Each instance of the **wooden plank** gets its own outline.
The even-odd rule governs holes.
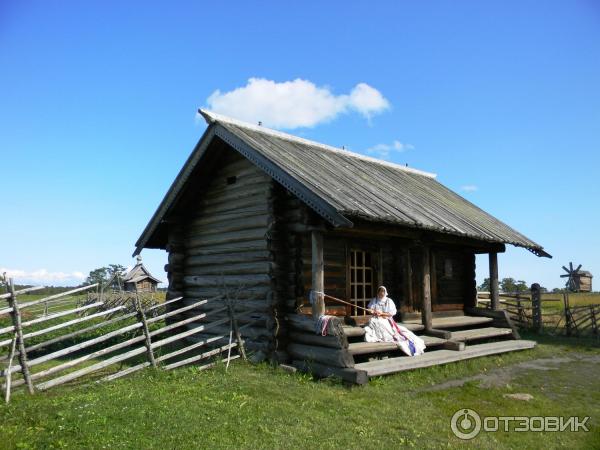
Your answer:
[[[147,367],[151,366],[150,362],[143,362],[143,363],[124,369],[114,374],[112,374],[101,379],[97,382],[111,381],[122,377],[138,371]]]
[[[25,288],[14,293],[16,295],[21,295],[26,293],[31,292],[45,288],[45,286],[34,286],[36,287],[31,287]],[[7,299],[11,297],[11,293],[9,292],[10,293],[0,294],[0,299]],[[11,311],[8,311],[0,310],[0,314],[4,314]]]
[[[44,329],[31,332],[24,334],[23,337],[25,339],[38,336],[44,334],[87,321],[106,315],[108,315],[125,308],[126,307],[122,305],[114,308],[96,313],[76,319],[55,325]],[[4,346],[8,342],[10,342],[10,340],[6,341],[1,341],[0,346]],[[29,351],[29,348],[26,348],[26,351]]]
[[[77,365],[85,361],[95,358],[100,357],[113,352],[130,346],[137,343],[144,341],[145,336],[138,336],[127,340],[74,359],[69,360],[63,363],[45,370],[37,373],[32,376],[33,381],[39,379]],[[151,344],[153,349],[190,336],[211,328],[229,320],[227,319],[214,322],[212,324],[199,327],[192,330],[188,330],[155,342]],[[164,332],[164,328],[150,333],[152,337]]]
[[[174,357],[188,352],[201,347],[205,346],[210,343],[218,341],[218,340],[227,338],[229,336],[221,335],[210,338],[207,338],[190,345],[184,348],[162,355],[157,358],[157,361],[161,362]]]
[[[64,340],[69,339],[96,329],[100,328],[105,327],[112,324],[135,316],[136,313],[130,313],[125,315],[84,328],[46,341],[27,347],[26,350],[28,352],[33,351]]]
[[[144,353],[147,349],[143,346],[107,359],[100,362],[64,375],[36,385],[37,388],[42,391],[60,385],[109,366]],[[141,338],[144,339],[143,335]]]
[[[219,354],[232,348],[238,347],[236,342],[231,342],[233,343],[218,348],[207,352],[202,353],[202,354],[169,364],[164,366],[164,370],[169,370],[185,365],[205,359]],[[234,355],[238,357],[238,355]]]
[[[63,311],[50,315],[34,319],[28,321],[22,322],[21,326],[24,327],[54,319],[62,317],[68,315],[73,314],[103,305],[103,302],[97,302],[87,305],[81,307]],[[14,326],[4,328],[0,329],[0,334],[15,331]]]
[[[503,336],[512,335],[512,328],[488,327],[483,328],[478,328],[474,329],[457,331],[453,331],[451,335],[451,339],[457,341],[468,341]]]
[[[171,299],[156,305],[150,307],[146,309],[145,310],[146,313],[160,308],[178,301],[182,300],[183,298],[184,297],[180,296],[179,297]],[[210,301],[212,299],[206,299]]]
[[[350,343],[347,350],[353,355],[361,355],[373,353],[387,352],[391,351],[400,350],[398,346],[395,342],[377,342],[373,343],[369,342],[359,342],[355,343]],[[447,341],[446,339],[430,336],[421,335],[420,337],[425,343],[426,347],[434,347],[444,345]]]
[[[217,361],[209,363],[204,365],[198,366],[195,367],[196,370],[200,371],[215,367],[216,365],[220,363],[224,363],[228,360],[231,361],[240,358],[240,355],[232,355],[232,356],[226,359],[227,358],[220,359]]]
[[[37,300],[30,302],[24,303],[19,307],[24,308],[39,304],[45,303],[53,300],[59,298],[76,293],[88,290],[94,287],[98,287],[98,283],[78,288],[65,292],[53,295]]]
[[[459,316],[458,316],[452,317],[441,317],[432,319],[432,324],[433,328],[438,329],[455,328],[469,326],[479,325],[488,323],[493,322],[494,319],[490,317]],[[405,323],[415,323],[418,319],[409,319],[411,320],[405,321]]]
[[[356,364],[355,369],[367,371],[369,377],[384,375],[409,370],[434,366],[485,356],[514,351],[529,349],[535,347],[536,343],[534,341],[522,340],[514,340],[474,345],[470,346],[459,352],[450,350],[439,350],[415,357],[401,357]]]
[[[117,350],[128,347],[135,343],[142,342],[146,336],[139,336],[114,345],[66,362],[57,366],[52,367],[46,370],[33,375],[33,379],[38,379],[74,366],[84,361],[111,353]],[[196,329],[187,331],[174,336],[169,337],[151,344],[153,349],[198,332],[211,328],[209,325]],[[81,371],[80,369],[78,377],[65,379],[60,376],[58,385],[94,371]],[[137,349],[123,355],[128,355],[123,360],[140,354]],[[150,335],[154,336],[165,332],[165,328],[153,331]],[[146,347],[141,347],[142,353],[148,350]],[[98,366],[97,370],[106,366]],[[111,358],[114,361],[119,356]],[[211,325],[217,325],[217,321],[215,323]]]
[[[210,301],[208,300],[202,300],[189,305],[179,308],[175,310],[169,311],[160,315],[147,320],[148,324],[154,323],[158,321],[163,320],[166,318],[174,316],[206,304]],[[213,313],[218,312],[224,310],[224,307],[222,308],[211,311]]]

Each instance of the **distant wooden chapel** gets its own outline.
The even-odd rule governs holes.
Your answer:
[[[137,264],[124,276],[122,280],[124,291],[136,291],[142,293],[149,293],[157,291],[157,285],[161,283],[161,281],[151,275],[147,268],[143,265],[141,256],[137,255]]]

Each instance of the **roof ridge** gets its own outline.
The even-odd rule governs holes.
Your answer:
[[[436,174],[412,168],[398,164],[342,149],[318,142],[303,138],[266,127],[255,125],[226,116],[204,109],[199,109],[198,113],[202,115],[207,123],[222,122],[228,123],[262,133],[270,135],[291,141],[319,147],[325,150],[346,155],[352,157],[375,163],[397,169],[431,178],[436,178]]]

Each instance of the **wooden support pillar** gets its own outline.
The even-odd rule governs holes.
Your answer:
[[[425,331],[430,331],[432,328],[432,316],[431,293],[431,276],[430,271],[431,267],[430,262],[430,250],[429,246],[423,246],[422,271],[422,308],[421,312],[422,318],[422,323],[425,327]]]
[[[324,297],[322,293],[324,292],[324,272],[323,249],[323,237],[320,231],[313,230],[311,233],[312,249],[312,288],[315,292],[313,297],[312,312],[313,319],[317,319],[325,313]]]
[[[496,252],[490,252],[489,255],[490,294],[491,306],[492,310],[500,310],[499,295],[498,272],[498,260]]]
[[[541,293],[540,286],[537,282],[531,285],[532,316],[533,328],[536,332],[541,333],[543,324],[542,319],[542,312]]]

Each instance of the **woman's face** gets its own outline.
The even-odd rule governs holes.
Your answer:
[[[379,291],[378,289],[377,296],[379,299],[383,299],[385,296],[385,290],[381,289]]]

